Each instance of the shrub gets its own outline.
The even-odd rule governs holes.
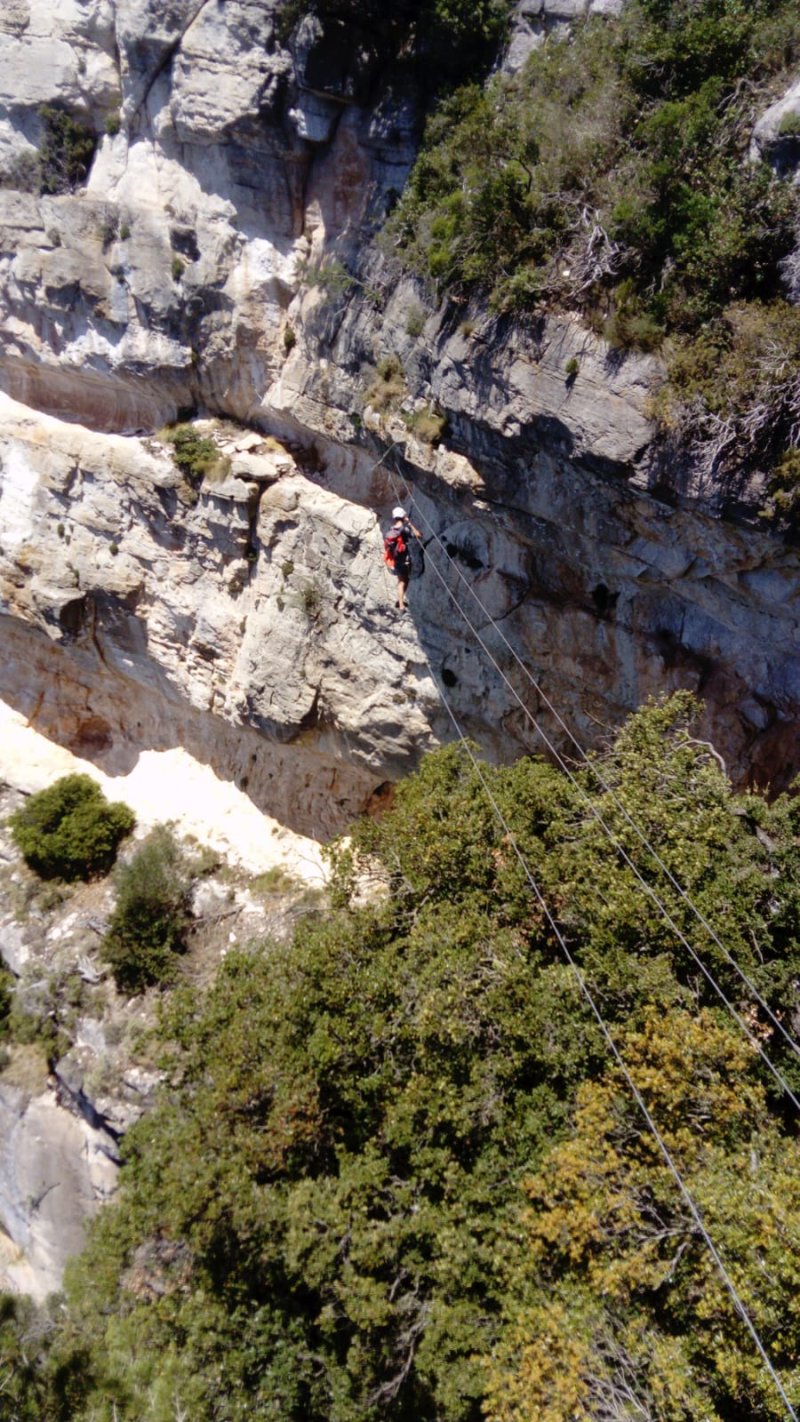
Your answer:
[[[203,436],[189,424],[179,424],[164,432],[163,436],[171,446],[174,462],[190,483],[197,483],[211,474],[223,472],[226,462],[221,455],[214,440],[207,436]]]
[[[410,307],[407,317],[405,327],[406,332],[410,337],[415,338],[419,337],[422,333],[425,325],[426,317],[425,310],[418,304]]]
[[[118,217],[114,214],[105,218],[101,228],[101,238],[104,252],[116,241],[118,233]]]
[[[106,117],[105,124],[105,131],[110,136],[115,136],[120,132],[121,126],[121,116],[119,110],[115,110]]]
[[[123,991],[136,993],[151,985],[168,983],[174,978],[177,954],[184,951],[188,912],[189,881],[183,853],[168,827],[158,827],[142,843],[129,863],[119,867],[116,876],[117,899],[102,946],[102,953],[111,966],[117,986]]]
[[[323,602],[322,592],[318,584],[314,581],[308,581],[301,589],[299,594],[300,606],[307,617],[312,621],[316,620],[322,610]]]
[[[636,348],[649,351],[657,349],[663,340],[663,330],[653,318],[645,312],[638,313],[622,309],[612,313],[605,325],[603,333],[608,344],[614,348],[624,350]]]
[[[794,447],[785,451],[776,464],[769,488],[775,515],[787,533],[795,540],[800,530],[800,449]]]
[[[288,355],[295,346],[297,342],[297,337],[293,327],[289,323],[284,327],[282,339],[285,351]]]
[[[695,462],[719,476],[747,470],[774,471],[772,492],[788,487],[781,460],[794,443],[800,371],[800,311],[785,301],[753,302],[732,304],[700,333],[672,340],[667,346],[668,378],[655,403],[655,415],[669,435],[689,440]]]
[[[544,302],[590,308],[601,305],[614,344],[654,349],[665,331],[696,332],[733,300],[770,298],[779,290],[778,263],[792,250],[800,203],[791,182],[778,179],[765,164],[748,164],[742,157],[742,135],[751,132],[767,76],[788,78],[800,50],[800,26],[791,0],[759,0],[745,7],[740,0],[629,0],[620,17],[580,21],[566,38],[551,37],[514,77],[495,75],[484,89],[472,82],[447,97],[428,121],[424,143],[404,193],[387,224],[386,242],[405,267],[457,295],[479,287],[495,311],[532,312]],[[755,90],[742,80],[758,74]]]
[[[178,255],[173,255],[171,263],[171,273],[173,281],[180,282],[185,269],[185,265],[182,259]]]
[[[342,263],[337,259],[331,259],[324,265],[318,264],[301,268],[300,274],[302,278],[309,287],[321,288],[330,299],[343,295],[349,291],[356,282]]]
[[[369,405],[378,413],[388,412],[397,406],[407,393],[407,389],[401,362],[397,355],[391,353],[381,358],[378,363],[375,377],[369,385],[365,393],[365,404]]]
[[[568,359],[565,364],[565,374],[567,381],[575,381],[580,369],[580,364],[577,358],[573,356]]]
[[[43,878],[87,879],[108,873],[114,862],[120,842],[134,828],[135,816],[129,807],[119,802],[109,803],[95,781],[89,775],[73,774],[62,778],[46,789],[29,797],[26,803],[10,817],[12,838],[31,869]]]
[[[10,162],[7,168],[0,172],[0,188],[7,188],[25,192],[39,193],[40,187],[40,166],[38,156],[30,150],[21,154]]]
[[[119,232],[119,237],[121,241],[125,241],[129,239],[131,234],[131,229],[129,224],[123,222]]]
[[[40,191],[45,194],[60,194],[72,191],[85,181],[93,160],[97,139],[93,130],[63,110],[45,104],[38,112],[44,128],[39,150]]]
[[[448,425],[447,417],[438,406],[427,406],[405,418],[405,423],[410,432],[422,441],[431,445],[438,445],[447,433]]]

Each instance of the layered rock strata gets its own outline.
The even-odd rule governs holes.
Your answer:
[[[15,68],[4,71],[0,135],[6,168],[42,148],[42,103],[67,107],[99,137],[85,188],[47,195],[0,189],[0,383],[26,403],[96,428],[98,440],[7,409],[4,466],[5,693],[47,733],[118,766],[144,745],[188,743],[301,829],[327,834],[448,730],[435,693],[444,675],[459,713],[494,756],[508,756],[537,743],[517,704],[461,632],[442,586],[430,575],[417,591],[414,625],[400,630],[386,616],[375,518],[395,501],[394,468],[524,660],[586,738],[655,691],[687,682],[709,699],[709,721],[734,771],[785,781],[796,766],[795,556],[764,534],[719,520],[756,513],[759,490],[702,488],[689,469],[653,465],[647,399],[659,372],[655,361],[615,356],[570,318],[551,319],[525,331],[465,309],[439,308],[372,241],[412,162],[425,93],[389,22],[343,13],[305,19],[289,35],[269,0],[158,6],[135,0],[68,8],[55,23],[25,0],[2,12]],[[164,447],[99,439],[106,430],[153,431],[184,408],[201,408],[289,437],[302,464],[271,478],[247,470],[188,504]],[[515,31],[620,9],[604,0],[546,0],[518,7]],[[389,358],[397,369],[389,400],[378,372]],[[414,437],[428,418],[438,450]],[[295,586],[278,570],[296,565]]]

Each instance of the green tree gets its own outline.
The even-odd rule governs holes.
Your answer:
[[[39,111],[42,129],[38,160],[40,189],[43,194],[63,194],[74,190],[87,180],[97,142],[97,136],[92,129],[63,109],[44,104]]]
[[[525,1184],[529,1205],[520,1216],[521,1245],[508,1250],[510,1296],[502,1342],[488,1364],[490,1422],[587,1422],[598,1417],[639,1415],[680,1422],[689,1417],[720,1419],[736,1415],[783,1418],[785,1408],[668,1168],[623,1079],[614,1071],[579,1089],[573,1134],[551,1152],[542,1171]],[[783,1138],[755,1074],[753,1054],[729,1026],[707,1012],[699,1013],[647,1014],[641,1031],[623,1034],[622,1054],[676,1163],[790,1397],[800,1395],[800,1373],[796,1344],[800,1310],[800,1164],[795,1141]]]
[[[73,774],[62,778],[46,789],[31,796],[10,818],[12,839],[30,867],[43,878],[86,879],[107,873],[114,863],[121,840],[133,830],[135,818],[130,808],[119,802],[109,803],[94,780],[87,775]]]
[[[185,949],[185,935],[189,920],[188,899],[190,884],[185,858],[171,831],[164,826],[156,828],[137,849],[129,862],[119,867],[115,875],[116,901],[102,945],[102,953],[111,966],[118,986],[124,991],[137,992],[152,984],[166,984],[174,979],[176,968],[176,956]]]

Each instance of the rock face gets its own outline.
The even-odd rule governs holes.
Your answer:
[[[239,785],[260,808],[305,833],[326,837],[354,817],[380,783],[401,773],[421,747],[432,744],[437,697],[416,637],[390,614],[376,516],[311,481],[284,455],[232,452],[230,474],[222,483],[204,485],[198,497],[181,479],[166,449],[155,442],[104,436],[31,413],[5,399],[2,409],[6,441],[0,509],[4,657],[0,693],[37,728],[110,774],[123,774],[143,750],[181,746]]]
[[[707,697],[709,725],[738,778],[752,772],[783,784],[797,767],[796,556],[764,533],[726,522],[720,492],[700,486],[690,469],[653,471],[648,399],[659,370],[653,359],[615,356],[573,319],[553,318],[524,331],[475,311],[436,309],[425,292],[399,277],[372,239],[412,162],[423,94],[388,18],[307,17],[288,35],[271,0],[157,4],[136,0],[69,6],[55,22],[25,0],[14,0],[3,19],[16,66],[0,87],[2,152],[35,154],[43,102],[65,106],[99,136],[85,187],[43,196],[0,188],[0,383],[14,400],[4,406],[0,531],[4,622],[3,695],[41,730],[105,767],[120,767],[148,746],[188,745],[270,812],[307,833],[329,834],[450,730],[436,687],[449,687],[457,714],[490,754],[504,758],[540,744],[517,701],[539,702],[525,678],[509,691],[456,620],[446,584],[469,600],[468,584],[583,739],[655,692],[686,683]],[[262,446],[233,448],[230,478],[189,497],[163,444],[110,431],[152,432],[185,407],[249,423],[290,440],[296,457],[279,466]],[[430,566],[406,626],[395,622],[375,523],[408,487],[425,522]],[[618,0],[524,0],[515,22],[532,30],[619,10]],[[376,373],[388,356],[400,375],[389,400]],[[741,489],[735,512],[754,512],[758,491]],[[433,418],[437,448],[413,434]],[[508,650],[496,640],[493,653],[510,669]]]
[[[87,1220],[112,1192],[117,1172],[116,1144],[103,1130],[95,1129],[60,1107],[52,1092],[44,1090],[36,1094],[0,1079],[0,1197],[2,1201],[2,1227],[13,1247],[5,1249],[5,1264],[0,1258],[0,1287],[42,1298],[60,1286],[65,1260],[83,1248]]]

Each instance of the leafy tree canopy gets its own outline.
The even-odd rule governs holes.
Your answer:
[[[114,862],[120,842],[134,828],[135,818],[130,808],[119,802],[109,803],[95,781],[89,775],[73,774],[61,778],[48,788],[31,796],[10,818],[12,838],[30,867],[43,878],[86,879],[107,873]]]
[[[188,900],[190,885],[186,862],[174,836],[168,828],[161,826],[152,831],[130,860],[116,870],[116,901],[102,945],[103,955],[112,967],[116,983],[123,991],[138,992],[154,983],[164,984],[174,980],[176,957],[185,947],[184,939],[189,917]]]
[[[429,757],[381,821],[363,821],[334,852],[330,911],[302,922],[292,946],[264,944],[230,954],[206,995],[180,990],[164,1003],[163,1036],[167,1082],[159,1108],[130,1132],[119,1200],[99,1215],[88,1252],[69,1271],[67,1313],[43,1354],[37,1379],[80,1375],[82,1394],[68,1415],[77,1422],[169,1422],[180,1408],[198,1422],[280,1418],[284,1422],[463,1422],[616,1417],[627,1385],[654,1417],[673,1418],[774,1415],[767,1384],[656,1151],[608,1061],[603,1040],[464,750],[452,746]],[[749,969],[776,1013],[788,1011],[799,969],[800,823],[796,800],[734,795],[713,753],[696,737],[692,699],[683,695],[643,708],[596,764],[571,782],[536,760],[483,771],[589,982],[766,1335],[787,1386],[795,1390],[797,1169],[786,1113],[758,1056],[730,1024],[709,984],[596,822],[598,811],[746,1013],[755,1035],[777,1054],[775,1035],[652,861],[623,814],[634,816]],[[385,891],[363,906],[356,891],[365,862],[379,872]]]

